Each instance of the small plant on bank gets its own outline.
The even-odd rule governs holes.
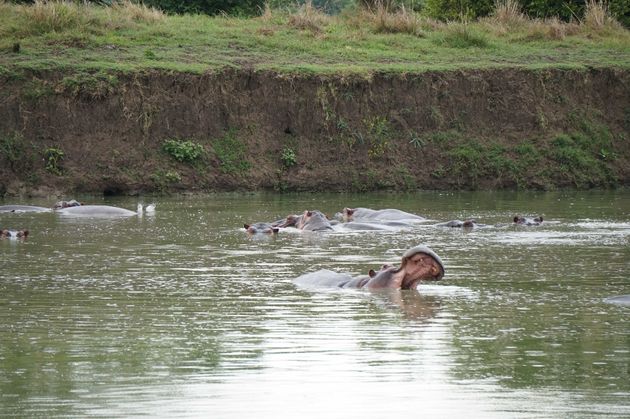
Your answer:
[[[62,169],[60,164],[66,154],[58,147],[49,147],[44,150],[45,169],[50,173],[54,174],[58,176],[62,175]]]
[[[281,156],[281,160],[284,167],[288,169],[289,168],[294,166],[297,164],[297,160],[296,155],[293,149],[288,147],[285,147],[282,152]]]
[[[202,145],[190,140],[185,140],[172,139],[164,141],[163,145],[163,150],[173,158],[179,162],[192,163],[199,159],[204,154],[204,149]]]
[[[221,171],[224,173],[241,173],[247,171],[251,166],[251,164],[245,160],[246,152],[246,145],[237,139],[235,130],[229,130],[224,137],[214,140],[212,147],[214,152],[219,160],[221,167]]]

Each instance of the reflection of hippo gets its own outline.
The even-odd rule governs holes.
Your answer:
[[[534,217],[536,218],[524,217],[519,215],[515,215],[517,216],[514,216],[513,221],[516,225],[535,226],[542,224],[543,220],[543,216]]]
[[[17,213],[26,212],[50,212],[51,209],[43,207],[36,206],[20,205],[4,205],[0,207],[0,212],[13,212]]]
[[[452,220],[448,222],[444,223],[437,224],[435,225],[441,227],[462,228],[469,228],[482,227],[486,225],[482,224],[478,224],[475,220],[471,219],[469,219],[464,221],[456,220]]]
[[[56,211],[58,213],[65,216],[86,217],[127,217],[142,214],[142,205],[138,203],[138,212],[132,211],[122,208],[104,205],[85,205],[63,208]]]
[[[322,270],[312,273],[303,275],[293,280],[295,284],[306,286],[377,289],[414,289],[420,280],[440,280],[444,274],[444,266],[439,256],[428,247],[420,245],[406,251],[402,257],[401,266],[397,268],[386,264],[377,272],[371,271],[369,276],[361,276],[354,278],[348,274],[342,274],[327,270]]]
[[[29,231],[27,230],[22,230],[14,231],[6,229],[2,229],[1,231],[0,229],[0,239],[5,238],[15,238],[24,239],[28,237]]]
[[[260,223],[248,224],[244,224],[244,227],[248,234],[274,234],[278,233],[279,229],[278,227],[274,227],[271,223],[258,222]]]
[[[364,221],[400,221],[404,220],[409,221],[422,221],[426,218],[396,209],[389,209],[375,210],[367,208],[344,208],[341,216],[344,222],[355,221],[359,220]]]
[[[621,296],[610,297],[605,299],[604,302],[612,304],[615,304],[630,307],[630,295],[619,295]]]

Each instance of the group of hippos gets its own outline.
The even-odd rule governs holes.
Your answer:
[[[86,205],[75,200],[64,201],[57,201],[51,208],[26,205],[4,205],[0,206],[0,213],[39,213],[54,212],[62,215],[79,217],[83,216],[90,217],[127,217],[137,215],[141,215],[144,213],[151,214],[155,212],[155,204],[150,204],[143,208],[142,204],[138,204],[137,211],[133,211],[126,209],[113,206],[103,205]],[[6,228],[0,228],[0,239],[26,239],[30,231],[26,229],[14,230]]]
[[[404,252],[400,266],[384,265],[377,271],[371,270],[365,275],[354,277],[349,274],[323,270],[303,275],[293,280],[298,285],[309,287],[326,287],[374,289],[415,289],[419,282],[424,280],[435,281],[443,278],[445,270],[442,260],[432,249],[424,245],[418,245]],[[405,228],[413,223],[427,221],[426,218],[396,209],[344,208],[343,211],[336,213],[331,219],[319,210],[307,210],[300,214],[292,214],[282,219],[272,222],[261,222],[243,225],[249,235],[267,234],[276,235],[282,227],[306,231],[363,230],[385,230],[393,228]],[[487,227],[471,219],[465,221],[453,220],[435,225],[440,227],[463,228]],[[518,215],[513,218],[513,224],[531,226],[539,225],[544,221],[541,216],[531,218]]]
[[[395,209],[386,209],[376,210],[368,208],[344,208],[343,211],[337,213],[331,218],[318,210],[306,210],[301,214],[292,214],[282,219],[272,222],[259,222],[251,224],[244,224],[245,229],[250,235],[261,234],[277,234],[281,228],[293,227],[299,230],[310,231],[321,231],[334,230],[338,227],[350,230],[385,230],[398,227],[407,227],[413,223],[427,221],[425,217]],[[435,225],[439,227],[461,228],[468,229],[483,227],[489,227],[489,225],[477,223],[473,218],[462,221],[457,219]],[[543,223],[543,216],[531,217],[525,217],[517,214],[513,219],[513,225],[537,226]],[[495,225],[504,226],[508,224]]]

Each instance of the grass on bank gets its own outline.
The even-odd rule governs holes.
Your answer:
[[[609,66],[630,67],[630,32],[610,18],[602,4],[591,0],[583,21],[564,23],[556,19],[536,20],[527,18],[519,12],[518,5],[514,0],[498,1],[494,15],[475,22],[438,22],[401,8],[393,11],[380,6],[372,10],[359,9],[336,16],[325,15],[308,3],[293,12],[266,9],[256,18],[212,17],[196,15],[167,16],[155,9],[125,1],[108,8],[80,2],[37,1],[31,5],[14,5],[0,0],[0,74],[11,69],[64,69],[114,70],[163,69],[192,72],[201,72],[228,66],[275,70],[283,72],[334,73],[367,73],[373,71],[411,72],[484,67]]]

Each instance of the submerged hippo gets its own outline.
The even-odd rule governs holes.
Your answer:
[[[0,212],[11,212],[15,213],[30,212],[51,212],[50,208],[41,207],[37,206],[21,205],[2,205],[0,208]]]
[[[460,228],[469,229],[479,227],[484,227],[487,225],[478,223],[473,219],[468,219],[463,221],[459,220],[452,220],[445,223],[436,224],[436,226],[441,227]]]
[[[137,212],[117,207],[105,205],[84,205],[67,207],[57,210],[56,212],[64,216],[83,217],[101,217],[105,218],[112,217],[128,217],[136,215],[142,215],[142,205],[138,203],[138,208]]]
[[[630,307],[630,295],[621,295],[619,296],[610,297],[605,299],[604,298],[604,302],[618,305],[626,306]]]
[[[439,280],[443,278],[445,270],[442,262],[439,256],[427,246],[419,245],[408,250],[403,254],[400,267],[385,265],[377,272],[372,271],[366,276],[353,277],[348,274],[342,274],[327,270],[322,270],[312,273],[306,274],[294,279],[294,283],[304,286],[349,288],[378,289],[415,289],[420,280]]]
[[[344,208],[341,214],[341,217],[344,222],[357,221],[424,221],[426,218],[413,214],[396,209],[385,209],[377,210],[366,208]]]
[[[533,217],[535,218],[528,217],[524,217],[519,215],[515,215],[513,219],[514,224],[519,225],[532,226],[536,226],[542,224],[543,220],[543,216]]]
[[[14,231],[16,230],[1,229],[0,232],[0,239],[9,238],[13,238],[24,239],[28,237],[29,231],[27,230],[20,230]]]
[[[279,228],[274,226],[270,223],[258,222],[260,223],[248,224],[244,224],[244,227],[248,234],[252,235],[257,234],[278,234]]]

